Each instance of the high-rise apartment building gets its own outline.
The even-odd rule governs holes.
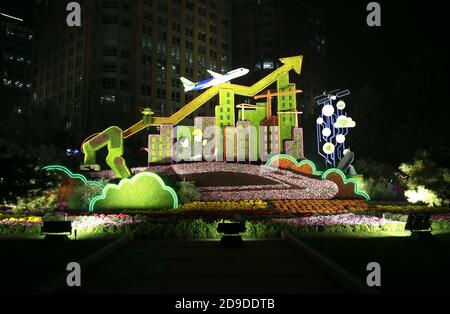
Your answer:
[[[73,129],[74,133],[83,136],[111,125],[117,125],[126,128],[141,118],[142,107],[151,107],[156,115],[169,116],[195,97],[197,92],[186,94],[179,79],[183,76],[193,81],[197,81],[208,76],[207,69],[225,72],[231,68],[231,14],[229,1],[223,0],[97,0],[81,1],[82,27],[69,27],[66,23],[68,1],[56,0],[41,0],[36,3],[37,69],[37,105],[42,106],[51,106],[63,113],[67,121],[67,127]],[[213,114],[215,103],[200,109],[199,115]]]
[[[301,77],[292,76],[292,81],[297,83],[297,87],[305,91],[299,97],[299,110],[303,111],[306,119],[314,110],[315,103],[313,98],[322,92],[327,86],[327,74],[328,70],[327,59],[326,21],[322,11],[314,6],[314,1],[306,0],[233,0],[233,67],[246,66],[252,71],[246,77],[246,83],[251,83],[266,75],[281,65],[278,58],[299,55],[304,55]]]
[[[0,92],[1,98],[0,115],[4,118],[8,117],[12,114],[19,114],[31,107],[34,100],[33,83],[33,59],[32,50],[34,39],[32,30],[21,18],[8,14],[5,12],[0,12]]]

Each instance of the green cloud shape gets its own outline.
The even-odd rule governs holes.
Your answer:
[[[170,187],[166,186],[161,177],[153,173],[144,172],[137,175],[130,179],[122,179],[118,185],[114,184],[109,184],[104,187],[102,195],[93,198],[89,206],[90,213],[96,209],[159,209],[174,208],[178,207],[178,198],[176,192]]]
[[[337,119],[337,120],[334,125],[335,128],[352,128],[356,127],[356,122],[352,120],[352,118],[351,117],[339,116]]]

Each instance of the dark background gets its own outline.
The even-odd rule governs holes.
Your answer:
[[[348,0],[344,1],[322,0],[314,0],[325,10],[328,22],[328,32],[330,75],[330,86],[347,86],[352,89],[359,88],[367,84],[382,88],[386,86],[386,81],[390,81],[390,77],[398,71],[407,70],[411,62],[419,58],[436,54],[445,54],[448,58],[448,51],[446,47],[448,39],[447,25],[448,15],[443,1],[411,1],[401,0],[379,1],[382,11],[382,27],[368,27],[366,23],[367,12],[366,7],[370,0]],[[27,22],[33,24],[33,0],[2,0],[0,6],[2,11],[21,17]]]

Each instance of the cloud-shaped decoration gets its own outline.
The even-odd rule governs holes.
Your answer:
[[[102,182],[93,180],[88,180],[84,175],[72,172],[67,168],[63,166],[59,165],[50,165],[41,169],[50,172],[61,172],[66,176],[58,189],[57,194],[57,202],[66,202],[70,210],[73,203],[71,201],[74,197],[79,199],[79,195],[76,194],[76,191],[82,184],[86,186],[96,186],[96,189],[91,189],[91,193],[95,191],[101,191],[105,186]],[[79,206],[78,202],[73,206]]]
[[[334,124],[334,127],[337,128],[353,128],[356,126],[356,122],[351,119],[353,118],[340,115],[342,116],[339,116]]]
[[[174,208],[178,207],[178,199],[174,190],[166,185],[160,177],[153,173],[144,172],[137,175],[130,179],[122,179],[118,185],[114,184],[109,184],[104,187],[102,195],[96,197],[90,202],[89,210],[91,213],[95,209],[156,209],[161,209]]]
[[[323,173],[318,171],[315,165],[312,161],[308,160],[303,160],[299,162],[293,157],[289,155],[281,154],[272,157],[266,162],[265,167],[285,169],[290,170],[294,172],[307,175],[312,175],[319,176]]]
[[[331,168],[326,171],[322,174],[322,180],[328,180],[334,182],[338,186],[339,190],[338,195],[337,193],[336,198],[343,199],[364,199],[368,201],[370,200],[370,196],[365,191],[360,189],[358,182],[352,178],[348,179],[344,173],[340,170],[335,168]]]
[[[66,167],[59,165],[50,165],[43,168],[42,169],[46,171],[57,171],[62,172],[70,178],[74,180],[80,180],[83,184],[88,185],[97,185],[101,187],[105,186],[101,182],[97,181],[85,179],[87,178],[81,174],[73,173]]]

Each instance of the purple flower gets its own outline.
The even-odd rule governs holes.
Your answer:
[[[341,215],[321,216],[305,217],[289,219],[277,219],[276,222],[287,223],[293,225],[317,226],[324,225],[356,225],[377,226],[381,226],[387,224],[404,224],[401,222],[391,220],[372,216],[365,215],[343,214],[339,214]]]

